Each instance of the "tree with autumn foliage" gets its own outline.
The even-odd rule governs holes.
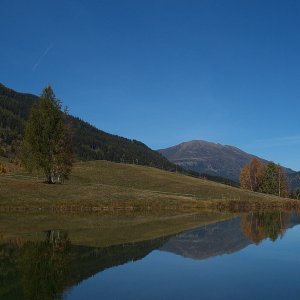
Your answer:
[[[245,166],[244,167],[241,171],[240,178],[240,183],[242,188],[251,190],[252,191],[259,191],[261,185],[264,168],[264,166],[261,162],[261,161],[256,158],[253,158],[250,163]]]
[[[245,165],[240,174],[240,182],[241,188],[247,189],[252,191],[259,192],[276,195],[280,197],[289,197],[289,186],[288,182],[287,177],[284,170],[281,166],[271,162],[264,166],[257,158],[254,158],[249,164]]]

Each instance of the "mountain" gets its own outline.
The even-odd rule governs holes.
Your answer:
[[[69,115],[68,120],[70,124],[72,132],[73,146],[76,158],[80,160],[107,160],[117,162],[121,162],[132,163],[151,166],[171,171],[185,172],[182,169],[177,167],[158,152],[151,149],[141,142],[125,138],[107,133],[76,117]],[[6,87],[0,83],[0,156],[5,156],[13,159],[17,154],[21,143],[25,128],[26,120],[28,119],[32,105],[39,100],[39,96],[25,93],[20,93]]]
[[[185,142],[169,148],[157,150],[163,155],[172,162],[186,169],[192,170],[196,172],[208,174],[212,176],[218,176],[227,178],[238,183],[241,169],[255,157],[259,158],[263,163],[267,163],[268,161],[251,154],[247,153],[236,147],[209,142],[201,140],[193,140],[195,141]],[[287,174],[291,182],[293,182],[293,187],[296,183],[296,172],[290,169],[285,168]]]

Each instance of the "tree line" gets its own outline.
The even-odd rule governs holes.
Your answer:
[[[240,182],[241,188],[247,189],[255,192],[259,192],[263,193],[276,195],[280,197],[289,197],[290,193],[290,190],[286,174],[284,170],[280,165],[273,162],[269,162],[268,164],[263,164],[258,158],[253,158],[250,163],[244,166],[241,171],[240,176]]]

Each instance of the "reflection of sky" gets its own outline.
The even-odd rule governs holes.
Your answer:
[[[289,230],[283,238],[276,241],[265,240],[259,245],[251,245],[238,252],[232,254],[214,257],[204,260],[195,260],[183,257],[166,252],[155,250],[143,259],[106,270],[82,282],[78,286],[73,288],[66,297],[66,299],[158,299],[267,299],[298,299],[300,291],[299,281],[300,259],[300,225]]]

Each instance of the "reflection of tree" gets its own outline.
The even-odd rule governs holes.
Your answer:
[[[246,237],[258,245],[264,238],[269,238],[274,241],[280,236],[282,237],[284,235],[289,219],[289,214],[281,212],[255,212],[244,216],[242,216],[241,223],[241,227],[243,232]]]
[[[130,261],[141,259],[154,250],[162,246],[169,237],[165,237],[152,240],[124,244],[98,248],[86,246],[71,245],[69,238],[63,231],[48,231],[44,240],[37,242],[25,242],[21,240],[13,240],[8,243],[0,240],[0,299],[6,300],[25,299],[59,299],[64,291],[68,288],[95,274],[113,266],[121,265]]]
[[[59,295],[63,290],[65,286],[65,279],[70,260],[69,252],[70,246],[70,241],[67,234],[60,231],[49,231],[45,234],[47,235],[45,240],[41,242],[27,242],[22,246],[18,260],[18,264],[20,269],[22,286],[23,286],[24,295],[26,299],[60,299]]]

